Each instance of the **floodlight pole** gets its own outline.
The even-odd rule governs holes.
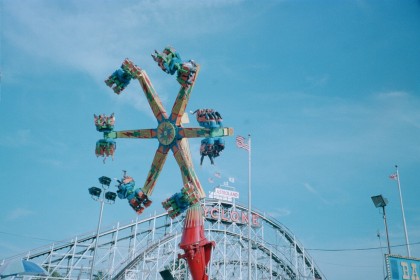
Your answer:
[[[104,205],[104,200],[103,196],[100,200],[100,212],[99,217],[96,234],[94,249],[92,260],[90,276],[90,278],[88,279],[92,280],[93,278],[93,273],[94,265],[96,254],[98,242],[99,235],[101,222],[102,222],[102,217]]]
[[[387,220],[386,218],[385,205],[382,206],[383,212],[383,216],[386,232],[387,241],[388,251],[389,256],[391,253],[389,238],[388,229]]]
[[[97,227],[95,242],[91,265],[90,274],[90,278],[88,279],[92,280],[93,278],[94,265],[96,256],[97,249],[100,230],[100,225],[101,227],[103,213],[104,205],[105,202],[108,201],[107,193],[104,191],[108,188],[103,185],[109,186],[109,184],[111,180],[108,178],[104,176],[103,176],[98,180],[100,181],[102,190],[98,196],[97,195],[98,199],[93,199],[100,202],[100,210],[98,222]],[[109,181],[105,180],[108,179]]]

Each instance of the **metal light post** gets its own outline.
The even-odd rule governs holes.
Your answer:
[[[92,187],[88,189],[91,196],[94,200],[100,202],[100,211],[97,228],[95,242],[90,274],[90,278],[89,279],[93,280],[93,272],[95,259],[100,229],[101,221],[102,223],[102,218],[104,203],[111,204],[115,203],[116,193],[109,191],[105,192],[109,187],[111,180],[110,178],[103,176],[98,179],[101,184],[101,188],[96,187]]]
[[[388,251],[389,256],[391,253],[389,238],[387,222],[386,217],[385,207],[388,203],[388,200],[381,195],[376,195],[378,196],[372,196],[371,198],[376,208],[377,208],[381,207],[383,210],[383,216],[386,232],[387,241]]]

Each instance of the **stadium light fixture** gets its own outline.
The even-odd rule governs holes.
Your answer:
[[[377,196],[372,196],[371,198],[376,208],[382,208],[383,210],[383,216],[386,232],[387,241],[388,251],[389,256],[391,253],[389,238],[387,222],[386,216],[385,207],[388,203],[388,200],[381,195],[375,195]]]
[[[111,182],[111,179],[109,177],[103,176],[99,178],[99,182],[103,185],[105,186],[109,186]]]
[[[95,187],[92,187],[88,189],[89,193],[92,197],[94,200],[98,200],[102,192],[103,191],[99,188]]]
[[[102,188],[94,187],[89,188],[89,192],[94,200],[100,202],[100,211],[95,241],[91,266],[90,277],[89,279],[93,279],[93,272],[96,254],[98,242],[100,228],[102,220],[103,211],[104,203],[110,204],[114,203],[117,196],[115,192],[107,191],[105,194],[105,191],[109,186],[111,182],[111,178],[104,176],[98,178]]]
[[[388,200],[381,195],[376,195],[378,196],[372,196],[371,198],[376,208],[383,207],[384,207],[388,204]]]
[[[110,204],[114,203],[117,195],[115,194],[117,193],[109,191],[105,193],[105,198],[109,203]]]

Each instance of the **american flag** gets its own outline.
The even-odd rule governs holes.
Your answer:
[[[242,148],[248,151],[249,151],[249,146],[247,142],[246,142],[244,137],[240,136],[237,136],[236,139],[236,143],[237,147]]]
[[[397,180],[397,175],[398,177],[397,173],[392,173],[394,174],[389,175],[389,178],[393,180]]]

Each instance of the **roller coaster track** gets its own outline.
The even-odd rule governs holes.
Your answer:
[[[205,231],[207,239],[216,241],[217,245],[213,251],[209,269],[210,279],[248,279],[248,265],[252,267],[252,279],[289,279],[293,280],[308,279],[326,279],[315,263],[313,259],[290,231],[278,221],[257,210],[251,210],[258,223],[251,226],[252,262],[248,263],[248,225],[232,217],[239,217],[241,213],[247,213],[248,209],[243,205],[211,199],[207,199],[202,204],[206,211]],[[178,246],[181,236],[184,217],[182,215],[173,221],[164,213],[140,220],[136,220],[121,226],[118,222],[114,227],[103,230],[98,236],[96,257],[93,269],[97,279],[162,279],[159,272],[163,270],[170,270],[175,279],[188,279],[188,272],[185,261],[177,259],[178,253],[182,253]],[[52,275],[42,279],[89,279],[95,245],[96,234],[91,233],[75,237],[71,240],[52,244],[23,253],[5,260],[6,262],[14,258],[22,258],[29,259],[43,266]]]

